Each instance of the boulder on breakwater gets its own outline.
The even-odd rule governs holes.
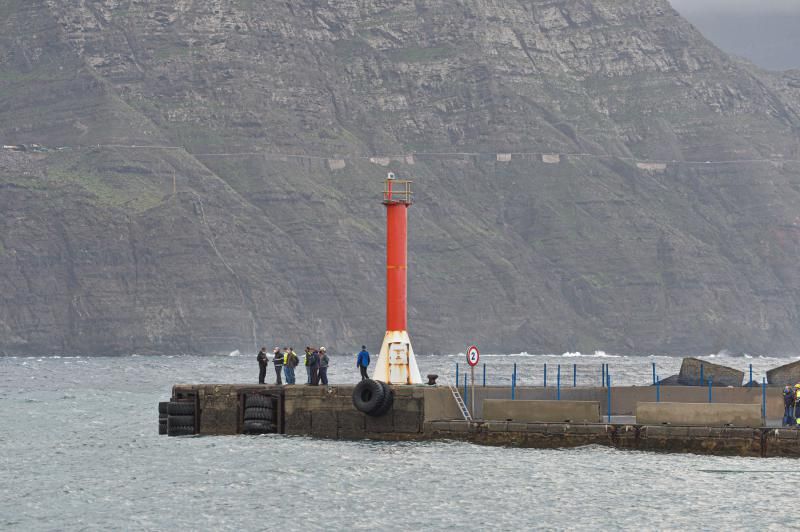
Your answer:
[[[687,357],[683,359],[680,371],[678,377],[678,384],[688,386],[706,386],[711,379],[713,386],[733,386],[738,387],[742,386],[744,375],[744,371],[737,370],[732,368],[691,357]]]
[[[679,375],[673,375],[659,380],[659,384],[662,386],[676,386],[680,385],[679,379]]]
[[[800,361],[795,361],[767,371],[767,383],[774,385],[779,385],[784,386],[789,385],[793,385],[800,382]]]

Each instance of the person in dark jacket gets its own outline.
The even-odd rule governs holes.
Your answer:
[[[278,347],[275,347],[273,351],[274,359],[273,361],[276,374],[276,384],[281,386],[282,382],[282,375],[284,359],[284,355],[283,355]]]
[[[319,376],[320,358],[319,351],[315,349],[311,353],[309,359],[309,366],[311,369],[311,381],[310,385],[315,386],[319,385]]]
[[[311,352],[312,351],[310,347],[306,345],[304,359],[304,364],[306,371],[307,376],[307,380],[306,384],[311,384],[312,381],[311,376],[311,368],[309,364],[310,360]]]
[[[257,359],[259,367],[259,373],[258,380],[259,384],[265,384],[265,380],[268,363],[268,357],[266,351],[266,347],[262,347],[257,356]]]
[[[327,386],[328,384],[327,372],[329,364],[329,359],[325,347],[321,347],[319,354],[319,378],[322,384]]]
[[[785,406],[784,414],[782,422],[783,426],[794,425],[795,423],[794,416],[794,412],[795,394],[790,386],[785,386],[783,393],[784,406]]]
[[[364,345],[362,345],[362,350],[359,352],[357,360],[357,366],[360,370],[362,380],[367,380],[368,378],[367,371],[370,361],[369,353]]]

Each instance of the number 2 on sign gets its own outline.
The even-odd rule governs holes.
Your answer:
[[[468,348],[467,353],[467,361],[470,366],[476,366],[479,362],[480,357],[478,348],[473,345]]]

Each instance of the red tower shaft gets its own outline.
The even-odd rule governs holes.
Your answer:
[[[387,283],[386,296],[386,331],[407,331],[407,210],[410,204],[402,202],[385,202],[387,209],[387,236],[386,279]]]

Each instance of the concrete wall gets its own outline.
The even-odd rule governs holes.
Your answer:
[[[601,421],[599,401],[551,401],[545,400],[539,401],[496,399],[485,399],[482,406],[483,418],[487,420],[497,420],[537,422],[597,423]]]
[[[425,421],[434,420],[464,419],[449,388],[445,386],[429,386],[424,389],[424,417]]]
[[[308,435],[325,438],[352,439],[362,439],[366,438],[400,440],[422,439],[425,388],[421,386],[392,386],[395,395],[393,409],[386,415],[379,417],[368,416],[355,409],[352,402],[353,386],[318,387],[300,386],[286,386],[284,390],[285,433],[292,435]]]
[[[656,402],[656,387],[650,386],[612,387],[612,415],[635,415],[637,402]],[[761,404],[761,388],[736,387],[732,388],[714,387],[712,391],[712,399],[714,403]],[[703,387],[685,386],[661,386],[660,391],[662,402],[675,402],[702,403],[708,401],[708,389]],[[598,401],[603,415],[607,412],[607,389],[599,387],[561,387],[561,400]],[[475,387],[476,411],[472,416],[476,419],[482,418],[482,404],[484,399],[511,399],[511,389],[507,386],[498,386],[482,387]],[[557,391],[555,387],[517,387],[515,393],[516,400],[556,400]],[[767,417],[771,419],[780,419],[783,414],[782,390],[778,387],[767,387]],[[426,420],[430,421],[438,419],[461,419],[461,415],[456,406],[454,400],[450,397],[451,406],[428,410],[426,400]],[[440,401],[446,405],[450,391],[445,387],[436,387],[442,395]],[[471,400],[467,397],[467,405],[471,405]],[[463,387],[459,388],[463,395]]]
[[[641,426],[637,425],[500,422],[469,423],[456,421],[433,421],[425,424],[426,435],[430,439],[462,440],[480,444],[540,448],[564,448],[589,445],[603,445],[626,449],[731,456],[774,457],[791,457],[800,458],[800,430],[782,429],[715,427]]]
[[[173,397],[192,395],[197,397],[199,424],[199,433],[206,435],[230,435],[239,433],[241,429],[239,422],[243,406],[240,402],[240,395],[251,393],[267,394],[281,396],[284,392],[284,387],[272,385],[261,386],[234,384],[182,384],[173,386]]]
[[[760,405],[753,404],[689,403],[675,403],[661,402],[659,403],[639,403],[636,410],[636,423],[644,425],[654,425],[667,424],[683,426],[696,426],[715,427],[724,426],[747,427],[763,427]]]

